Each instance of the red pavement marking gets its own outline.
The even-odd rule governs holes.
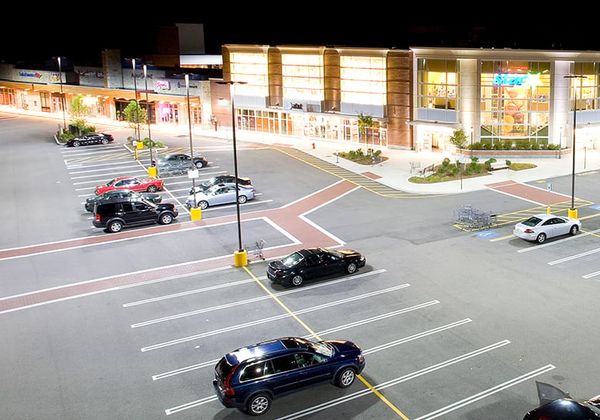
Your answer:
[[[174,267],[158,268],[139,273],[124,274],[82,284],[66,285],[48,290],[23,294],[19,296],[0,298],[0,314],[21,308],[48,303],[59,300],[72,298],[82,295],[99,292],[140,283],[230,266],[233,261],[233,256],[224,256],[217,258],[187,263]],[[302,248],[319,247],[327,247],[339,245],[335,240],[300,218],[299,216],[356,188],[354,184],[343,180],[287,207],[246,213],[241,215],[242,220],[254,219],[258,217],[267,217],[298,239],[301,243],[264,251],[265,258],[269,258],[288,254]],[[186,227],[215,225],[236,220],[234,215],[193,222],[143,229],[98,237],[82,238],[9,250],[0,251],[0,258],[5,258],[9,255],[26,255],[47,250],[62,250],[84,245],[93,245],[109,243],[116,238],[132,238],[143,237],[154,232],[177,232]]]
[[[360,174],[374,180],[382,178],[382,177],[376,174],[367,171]]]
[[[564,202],[570,197],[562,194],[544,190],[524,184],[513,181],[504,181],[499,183],[487,184],[486,187],[499,192],[508,194],[512,196],[543,205],[550,205]]]

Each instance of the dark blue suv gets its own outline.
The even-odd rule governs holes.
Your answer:
[[[352,385],[357,375],[364,369],[365,361],[360,348],[350,341],[330,340],[315,342],[295,337],[287,337],[259,343],[238,349],[225,355],[216,365],[213,384],[216,394],[225,407],[237,408],[248,414],[256,416],[266,413],[270,408],[273,399],[307,386],[324,382],[330,382],[341,388],[346,388]]]

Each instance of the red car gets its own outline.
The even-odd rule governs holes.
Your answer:
[[[139,192],[155,192],[163,189],[163,181],[160,179],[149,178],[141,179],[134,177],[119,177],[110,181],[106,184],[97,186],[95,192],[96,195],[100,195],[112,190],[125,190],[123,189]]]

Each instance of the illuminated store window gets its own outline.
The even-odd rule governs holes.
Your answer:
[[[244,82],[247,84],[240,84],[236,85],[235,91],[235,95],[264,97],[268,96],[268,67],[267,54],[263,53],[243,53],[237,52],[230,54],[230,58],[231,80]]]
[[[323,67],[323,59],[321,55],[311,54],[282,54],[282,65],[283,87],[284,97],[289,98],[317,101],[322,101],[324,96]]]
[[[458,88],[457,84],[458,76],[458,65],[456,60],[443,60],[419,58],[417,61],[418,71],[417,78],[417,103],[419,108],[431,108],[453,110],[457,110],[457,104]]]
[[[598,84],[600,69],[600,63],[596,62],[589,62],[587,63],[574,63],[573,68],[571,73],[577,75],[584,75],[586,78],[575,78],[571,79],[571,98],[577,96],[577,110],[589,110],[600,109],[600,93]]]
[[[386,66],[385,57],[369,57],[347,56],[340,56],[341,101],[347,103],[382,105],[386,105]]]
[[[550,89],[551,79],[549,62],[509,61],[481,61],[481,68],[481,142],[489,147],[504,148],[508,145],[519,148],[529,148],[529,143],[548,144],[548,125],[550,110]]]

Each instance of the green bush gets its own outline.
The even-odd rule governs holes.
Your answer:
[[[512,162],[509,160],[505,160],[505,164],[509,167],[511,166]]]
[[[532,142],[530,145],[530,149],[533,150],[539,150],[540,148],[538,144],[536,143],[538,142]]]
[[[547,149],[550,150],[560,150],[560,145],[556,144],[548,144],[548,145]]]
[[[493,149],[496,150],[502,150],[504,146],[503,142],[501,141],[496,141],[493,145]]]
[[[511,150],[513,148],[513,144],[512,140],[504,140],[503,143],[503,150]]]
[[[65,131],[65,132],[58,134],[58,137],[59,141],[64,142],[74,138],[75,136],[74,134],[68,131]]]
[[[469,149],[472,150],[480,150],[481,148],[481,144],[480,142],[476,142],[470,145],[469,144]]]
[[[373,152],[373,156],[376,158],[379,158],[382,152],[382,150],[378,149],[380,150],[375,150],[377,151]]]
[[[491,164],[496,162],[497,160],[494,158],[490,158],[484,162],[484,167],[485,165],[486,170],[491,171]]]
[[[166,146],[161,142],[157,140],[151,140],[147,137],[142,140],[142,141],[145,148],[153,147],[154,148],[162,148]]]

